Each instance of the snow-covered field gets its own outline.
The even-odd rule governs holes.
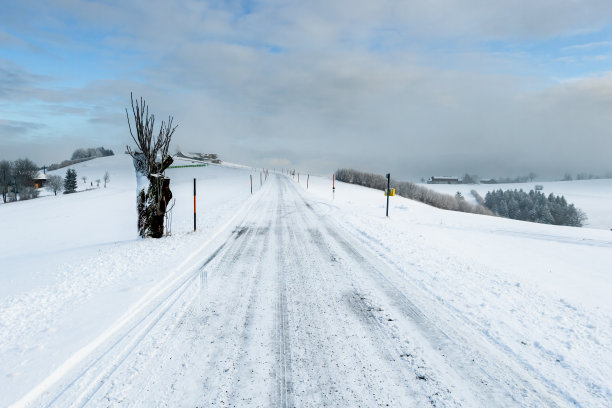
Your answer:
[[[172,236],[159,240],[139,240],[135,228],[135,177],[128,155],[92,160],[75,166],[78,174],[94,181],[110,171],[109,187],[0,206],[0,362],[0,405],[31,406],[386,406],[612,406],[612,232],[603,229],[558,227],[439,210],[399,197],[391,197],[390,219],[384,216],[385,199],[382,192],[337,182],[334,197],[329,179],[312,176],[307,190],[303,174],[299,180],[275,173],[260,187],[259,172],[244,167],[214,166],[168,170],[174,197]],[[602,228],[610,201],[604,181],[576,182],[582,187],[544,191],[563,194],[588,214],[593,225],[593,209],[601,216],[596,227]],[[198,179],[198,231],[193,233],[193,177]],[[249,192],[249,174],[254,175],[254,195]],[[579,203],[579,193],[590,200],[588,205]]]
[[[424,187],[440,192],[453,195],[458,191],[471,203],[477,202],[470,192],[475,189],[484,199],[487,192],[500,189],[505,190],[522,190],[526,192],[535,189],[536,184],[542,186],[542,192],[547,195],[551,193],[564,196],[570,204],[571,203],[585,212],[588,218],[585,226],[593,228],[612,230],[612,212],[609,205],[612,201],[612,179],[595,179],[591,180],[559,181],[536,181],[528,183],[494,184],[486,184],[468,185],[464,184],[454,185],[432,184],[423,184]]]

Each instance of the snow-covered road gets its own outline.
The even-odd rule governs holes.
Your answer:
[[[284,175],[272,174],[266,184],[220,233],[181,267],[185,270],[151,292],[128,318],[94,345],[55,382],[34,395],[30,402],[44,406],[362,406],[565,406],[569,401],[564,391],[525,364],[513,360],[507,346],[493,342],[450,307],[422,311],[413,299],[427,295],[410,285],[384,248],[357,238],[336,219],[331,204],[316,200]]]

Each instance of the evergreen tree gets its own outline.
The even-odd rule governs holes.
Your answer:
[[[539,191],[532,190],[527,193],[522,190],[508,190],[506,191],[498,190],[487,193],[484,203],[486,207],[499,216],[520,220],[534,222],[557,225],[582,226],[587,219],[586,214],[572,204],[568,204],[565,197],[551,194],[548,197]]]
[[[64,194],[67,194],[76,192],[77,184],[77,175],[76,171],[72,169],[68,169],[64,180]]]

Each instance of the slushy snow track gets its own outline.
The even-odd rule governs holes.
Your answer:
[[[526,364],[513,360],[508,352],[448,310],[420,310],[412,298],[424,295],[401,278],[401,272],[383,251],[354,238],[328,214],[329,205],[314,201],[288,177],[273,174],[260,192],[254,196],[248,210],[235,221],[223,242],[211,242],[208,254],[156,296],[151,296],[131,321],[88,354],[78,365],[32,401],[38,406],[183,406],[198,407],[221,406],[335,406],[350,407],[391,406],[466,406],[567,406],[567,396]]]

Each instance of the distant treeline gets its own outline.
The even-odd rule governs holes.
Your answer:
[[[587,218],[586,214],[572,204],[568,204],[564,196],[556,196],[551,193],[548,197],[539,191],[530,190],[528,194],[522,190],[509,190],[503,191],[501,189],[486,193],[484,201],[484,205],[496,214],[500,216],[513,219],[548,224],[582,227]]]
[[[398,195],[408,198],[442,209],[487,215],[494,215],[490,210],[481,205],[474,205],[469,203],[460,195],[455,196],[437,192],[422,186],[409,182],[400,182],[391,179],[391,188],[395,188]],[[337,180],[353,184],[359,185],[384,191],[387,187],[387,181],[384,176],[376,174],[362,172],[352,169],[338,169],[335,174]]]
[[[205,167],[208,165],[204,163],[202,164],[198,164],[182,165],[170,166],[167,168],[172,169],[182,168],[199,167]]]
[[[612,177],[612,172],[606,172],[603,176],[601,175],[597,175],[590,173],[580,173],[576,174],[575,178],[569,173],[565,173],[565,174],[561,180],[562,181],[570,181],[574,179],[577,180],[603,179],[611,179]]]
[[[486,184],[509,183],[525,183],[531,181],[535,179],[537,175],[531,171],[528,175],[512,177],[503,177],[484,179],[475,174],[471,174],[465,173],[462,177],[458,177],[458,184]],[[422,178],[421,181],[425,183],[425,178]]]
[[[85,161],[93,159],[93,158],[110,156],[115,155],[113,151],[109,149],[105,149],[104,147],[98,147],[96,148],[80,148],[74,151],[70,160],[65,160],[58,164],[57,163],[51,164],[47,169],[51,171],[66,167]]]
[[[457,177],[458,181],[453,184],[515,184],[520,183],[533,182],[537,175],[536,173],[530,172],[529,174],[521,176],[511,177],[482,178],[475,174],[470,174],[466,173],[461,177]],[[608,171],[602,175],[601,174],[583,173],[578,173],[574,176],[569,173],[565,173],[561,180],[562,181],[580,180],[601,179],[612,179],[612,171]],[[426,182],[426,178],[421,178],[422,183]]]
[[[87,148],[89,149],[80,148],[74,151],[70,160],[74,160],[86,158],[91,158],[111,156],[115,154],[111,149],[106,149],[103,147],[99,147],[95,148]]]

